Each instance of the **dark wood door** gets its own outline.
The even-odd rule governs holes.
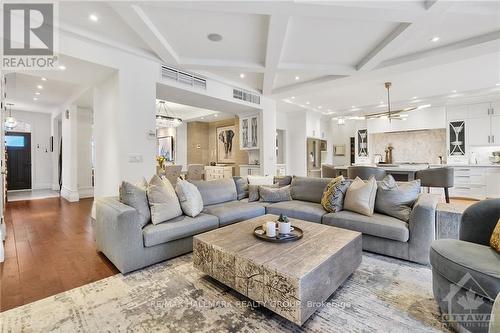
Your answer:
[[[11,132],[7,132],[5,136],[7,155],[7,186],[8,190],[12,190],[31,189],[32,184],[31,173],[31,133]]]

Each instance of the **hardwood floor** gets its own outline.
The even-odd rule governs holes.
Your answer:
[[[0,265],[0,312],[28,303],[77,287],[105,278],[118,273],[118,271],[111,262],[96,250],[90,217],[92,199],[84,199],[76,203],[71,203],[59,198],[11,202],[7,203],[5,215],[7,231],[7,237],[5,243],[5,262]]]

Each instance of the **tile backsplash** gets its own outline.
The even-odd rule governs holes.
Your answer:
[[[405,162],[414,163],[424,163],[439,164],[439,156],[443,156],[443,163],[445,163],[446,157],[446,129],[433,129],[431,130],[408,131],[402,132],[382,133],[370,134],[369,145],[370,143],[370,155],[378,154],[382,155],[382,159],[385,160],[385,149],[390,144],[393,148],[393,163],[401,163]]]

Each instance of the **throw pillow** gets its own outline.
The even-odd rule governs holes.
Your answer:
[[[178,199],[175,190],[168,179],[161,179],[155,174],[150,181],[148,186],[147,193],[151,214],[151,222],[154,224],[158,224],[182,215],[181,207]]]
[[[498,252],[500,253],[500,218],[494,229],[490,239],[490,246]]]
[[[143,180],[137,184],[133,184],[124,180],[121,185],[119,190],[120,194],[120,201],[124,204],[134,208],[137,210],[139,217],[139,223],[143,226],[149,223],[151,217],[150,213],[150,209],[147,196],[147,189],[148,185],[147,181],[143,177]]]
[[[249,186],[250,185],[273,185],[274,183],[274,176],[247,176]]]
[[[278,184],[273,184],[271,185],[250,185],[248,186],[249,190],[248,202],[260,201],[260,187],[266,187],[277,188],[278,186]]]
[[[275,202],[290,201],[292,200],[291,196],[291,192],[290,185],[282,187],[280,187],[276,188],[267,186],[260,186],[259,189],[260,201],[269,202]]]
[[[416,201],[421,190],[421,184],[419,179],[414,181],[397,183],[391,175],[387,175],[383,180],[378,183],[375,205],[375,211],[394,217],[403,221],[408,222],[410,218],[411,213],[414,202]]]
[[[274,179],[274,183],[279,185],[279,187],[283,187],[291,184],[292,180],[292,176],[275,176]]]
[[[191,217],[195,217],[200,214],[203,209],[203,202],[201,194],[196,186],[185,180],[178,180],[175,190],[177,194],[183,213]]]
[[[345,180],[343,176],[340,176],[333,179],[327,186],[322,198],[321,203],[324,209],[329,212],[340,212],[343,208],[344,198],[347,191],[352,181],[348,180]]]
[[[237,192],[237,200],[241,200],[248,197],[249,195],[248,183],[247,179],[242,177],[236,176],[234,176],[233,179],[235,183]]]
[[[361,214],[369,216],[373,215],[374,211],[375,199],[377,191],[377,183],[374,177],[371,177],[366,183],[358,177],[356,177],[347,190],[344,201],[344,209],[352,211]]]

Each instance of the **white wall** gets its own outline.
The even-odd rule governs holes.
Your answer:
[[[52,168],[53,163],[50,151],[51,121],[51,115],[46,113],[19,111],[13,109],[12,114],[18,121],[21,121],[31,125],[31,145],[32,177],[32,189],[51,189],[53,179]]]
[[[260,135],[261,139],[260,150],[260,155],[261,171],[265,175],[276,175],[276,102],[268,98],[261,98],[261,104],[263,108],[261,114]]]
[[[175,149],[176,153],[176,159],[175,163],[178,165],[182,165],[185,170],[187,169],[187,123],[183,121],[183,124],[176,128],[176,145]]]
[[[77,183],[79,195],[80,198],[89,197],[93,197],[92,174],[92,132],[93,114],[91,109],[78,107],[77,110]]]
[[[286,128],[282,128],[283,126],[279,125],[279,128],[286,130],[286,142],[287,140],[286,149],[287,173],[291,175],[302,176],[307,176],[307,162],[306,155],[307,145],[306,112],[302,110],[299,110],[285,113],[285,116],[281,115],[280,118],[286,117]]]
[[[77,153],[78,149],[77,132],[77,122],[78,118],[77,113],[77,106],[73,104],[66,107],[62,114],[62,183],[61,196],[72,202],[79,200],[78,185],[78,164]]]

